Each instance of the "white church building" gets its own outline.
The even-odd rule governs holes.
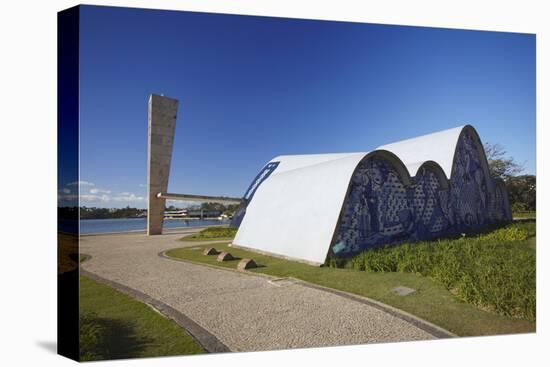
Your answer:
[[[278,156],[266,164],[251,184],[232,223],[238,230],[232,245],[315,264],[323,264],[328,256],[336,257],[348,257],[365,250],[393,243],[423,240],[472,232],[511,221],[511,212],[504,183],[491,177],[483,146],[475,129],[470,124],[381,146],[370,152]]]

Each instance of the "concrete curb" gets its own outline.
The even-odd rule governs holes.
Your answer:
[[[174,308],[139,291],[116,282],[105,278],[83,269],[80,266],[80,274],[111,287],[144,303],[152,307],[166,317],[172,320],[185,329],[206,352],[211,353],[218,353],[231,352],[231,350],[212,334],[188,317]]]
[[[375,308],[411,324],[431,335],[439,339],[451,338],[458,337],[458,335],[416,316],[386,304],[380,302],[370,298],[339,290],[322,286],[299,279],[291,277],[283,279],[290,279],[297,284],[300,284],[306,287],[334,294]],[[159,252],[159,257],[174,261],[176,261],[232,272],[236,272],[240,274],[265,278],[269,280],[279,280],[283,278],[272,276],[267,274],[251,272],[246,270],[243,271],[231,268],[196,262],[184,259],[176,258],[166,255],[166,252],[174,249],[170,249]]]
[[[179,248],[174,248],[172,249],[164,250],[158,253],[158,256],[165,259],[178,262],[182,262],[197,265],[214,269],[236,273],[254,277],[260,277],[264,278],[268,280],[278,280],[284,278],[277,277],[270,275],[262,273],[255,273],[248,271],[240,271],[236,269],[219,266],[205,263],[196,262],[189,260],[177,258],[166,255],[166,252]],[[288,279],[287,277],[283,279]]]

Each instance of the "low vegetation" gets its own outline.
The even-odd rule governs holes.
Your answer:
[[[517,212],[513,212],[513,218],[530,218],[535,219],[536,217],[536,211],[515,211]]]
[[[81,275],[80,280],[80,357],[82,361],[92,361],[110,359],[146,357],[204,353],[203,350],[187,332],[175,323],[159,314],[145,304],[138,301],[107,286]]]
[[[535,222],[513,223],[503,228],[481,235],[453,240],[442,240],[429,242],[409,243],[366,251],[346,261],[339,263],[332,261],[332,265],[373,273],[383,273],[390,272],[418,274],[436,280],[460,299],[479,307],[502,315],[533,320],[536,314],[536,256],[533,244],[530,240],[535,234]]]
[[[361,254],[338,267],[317,267],[297,262],[264,255],[218,243],[169,250],[166,254],[172,257],[222,267],[236,269],[240,258],[253,258],[260,266],[249,271],[281,277],[291,277],[371,298],[403,310],[429,321],[461,336],[508,334],[535,331],[534,315],[535,305],[534,261],[535,255],[535,222],[516,224],[475,237],[427,243],[408,244],[372,251],[373,255]],[[216,256],[203,256],[202,249],[212,247],[222,251],[229,251],[237,260],[217,263]],[[391,290],[399,285],[416,289],[415,293],[404,297],[394,294]],[[428,271],[430,265],[436,270]]]
[[[209,227],[199,232],[182,238],[181,240],[188,241],[200,241],[223,240],[232,240],[235,236],[238,228],[224,227]]]

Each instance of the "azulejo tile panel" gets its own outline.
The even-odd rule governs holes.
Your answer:
[[[472,135],[466,131],[460,135],[456,150],[451,177],[447,184],[440,182],[434,168],[429,166],[422,166],[409,185],[405,185],[393,164],[380,155],[369,156],[359,164],[353,175],[330,252],[337,257],[347,257],[361,251],[389,244],[410,241],[426,240],[466,232],[478,231],[489,226],[510,221],[511,216],[505,188],[487,175],[484,165],[485,156],[480,152]]]

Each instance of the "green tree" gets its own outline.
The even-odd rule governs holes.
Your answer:
[[[522,176],[510,177],[505,181],[508,193],[509,201],[513,211],[536,211],[536,176],[532,175],[520,175]]]
[[[520,175],[524,170],[524,164],[516,162],[513,157],[509,156],[504,148],[499,144],[485,143],[484,147],[489,166],[490,172],[493,177],[501,178],[505,182],[511,207],[513,212],[522,211],[532,211],[536,210],[536,175]]]
[[[524,163],[517,163],[512,156],[507,156],[506,150],[499,144],[493,144],[486,141],[484,148],[488,162],[491,175],[502,179],[505,181],[509,178],[518,175],[524,171]]]

